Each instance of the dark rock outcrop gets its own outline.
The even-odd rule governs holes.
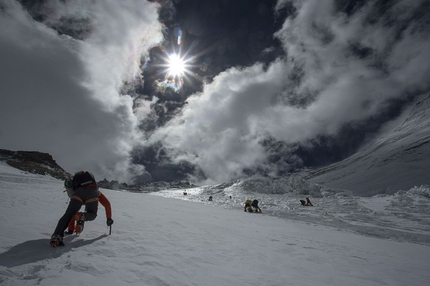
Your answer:
[[[58,165],[51,155],[47,153],[43,153],[35,151],[13,151],[2,149],[0,149],[0,161],[4,161],[9,165],[17,169],[27,172],[35,174],[44,175],[49,175],[55,178],[63,180],[72,176]]]

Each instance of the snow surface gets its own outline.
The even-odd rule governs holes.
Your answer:
[[[74,235],[65,238],[66,247],[50,248],[49,237],[66,208],[67,197],[62,191],[62,182],[50,177],[27,174],[0,163],[0,217],[2,233],[0,240],[0,285],[176,285],[400,285],[428,285],[430,277],[428,266],[430,261],[429,204],[429,188],[425,186],[389,195],[362,198],[354,196],[352,192],[318,189],[299,180],[293,184],[284,181],[272,182],[257,178],[228,185],[187,190],[187,196],[183,195],[184,190],[169,190],[152,194],[133,193],[122,191],[102,190],[111,202],[115,223],[109,236],[102,205],[97,220],[86,223],[85,230],[79,237]],[[242,211],[242,202],[245,197],[260,199],[263,214],[253,214]],[[298,199],[309,195],[315,207],[300,207]],[[255,191],[265,183],[267,187],[264,193]],[[207,201],[208,194],[215,199],[211,202]]]
[[[393,194],[400,189],[407,189],[425,184],[430,184],[430,96],[426,94],[426,97],[416,103],[402,124],[378,139],[344,160],[327,166],[307,171],[298,171],[310,181],[334,188],[348,189],[363,196],[383,193]]]

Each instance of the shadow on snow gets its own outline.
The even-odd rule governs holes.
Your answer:
[[[49,244],[49,239],[42,239],[32,240],[26,241],[11,248],[7,251],[0,254],[0,266],[4,266],[9,268],[39,261],[49,259],[56,258],[60,256],[65,252],[75,248],[87,245],[108,236],[106,233],[96,238],[88,240],[79,240],[72,242],[72,240],[77,236],[71,236],[64,238],[65,246],[52,249]]]

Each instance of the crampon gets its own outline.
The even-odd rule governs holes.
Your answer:
[[[61,236],[57,235],[52,235],[50,242],[51,247],[64,246],[63,239]]]
[[[75,216],[76,224],[75,229],[75,233],[78,235],[82,232],[84,228],[85,216],[84,214],[80,212],[76,215]]]

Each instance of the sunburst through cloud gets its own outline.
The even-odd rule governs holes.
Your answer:
[[[166,73],[164,80],[158,83],[158,87],[163,89],[170,88],[177,92],[182,88],[184,83],[184,79],[186,76],[191,74],[190,69],[191,65],[189,63],[190,59],[186,59],[177,53],[173,53],[168,55],[165,59],[165,65],[163,65],[167,68],[163,71]]]
[[[186,63],[179,55],[175,54],[171,54],[169,57],[168,66],[169,64],[168,72],[168,76],[179,77],[183,76],[185,72],[186,68]]]

